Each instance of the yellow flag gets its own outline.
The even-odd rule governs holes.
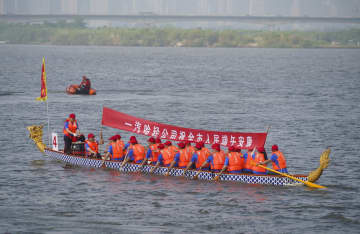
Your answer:
[[[45,62],[45,57],[43,57],[42,67],[41,80],[41,96],[37,98],[36,99],[36,100],[41,101],[46,101],[47,99],[47,88],[46,79]]]

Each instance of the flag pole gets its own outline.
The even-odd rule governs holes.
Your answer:
[[[46,101],[46,108],[48,123],[48,143],[49,143],[48,147],[50,147],[51,143],[50,137],[51,139],[50,134],[50,121],[48,107],[48,101]]]

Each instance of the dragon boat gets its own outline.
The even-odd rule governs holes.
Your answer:
[[[162,139],[181,140],[186,135],[195,142],[202,136],[205,143],[212,143],[210,139],[217,139],[216,135],[220,135],[225,147],[225,139],[229,136],[229,144],[242,144],[244,148],[250,148],[265,144],[267,133],[245,133],[223,132],[214,132],[202,130],[180,128],[175,126],[162,124],[138,118],[104,107],[103,112],[102,124],[111,127],[131,132],[138,134],[154,136],[155,131]],[[151,173],[152,165],[142,165],[130,162],[122,166],[122,162],[108,160],[104,161],[100,159],[90,158],[81,156],[66,154],[62,151],[50,149],[43,142],[43,125],[35,125],[27,127],[30,133],[30,137],[35,143],[41,152],[53,159],[62,161],[69,165],[96,168],[107,168],[117,170],[121,172],[128,173],[141,172],[145,174],[164,175],[168,172],[168,167],[159,167]],[[282,186],[311,184],[317,181],[328,166],[330,159],[330,149],[326,149],[320,157],[320,166],[308,174],[301,174],[289,175],[285,174],[279,175],[260,175],[244,173],[238,174],[222,173],[218,179],[220,181],[231,181],[249,184],[258,184]],[[189,178],[197,178],[203,180],[214,180],[218,173],[206,171],[189,170],[184,173],[184,169],[177,168],[173,168],[168,175],[173,176],[181,176]],[[175,132],[181,134],[175,137]],[[236,143],[234,139],[239,139]]]

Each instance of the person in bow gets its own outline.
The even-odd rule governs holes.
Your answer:
[[[89,157],[101,158],[101,156],[99,152],[99,145],[104,143],[103,142],[101,138],[100,140],[100,144],[97,140],[96,142],[95,136],[93,133],[89,133],[88,135],[88,139],[85,142],[85,148],[86,156]]]
[[[63,132],[64,134],[64,153],[67,154],[71,154],[71,150],[72,142],[76,142],[77,140],[77,136],[80,135],[79,127],[77,122],[76,117],[74,113],[73,113],[69,115],[64,124]]]
[[[278,144],[277,146],[276,144],[272,146],[272,154],[270,158],[270,159],[264,161],[259,163],[261,165],[265,165],[271,162],[272,164],[273,169],[279,172],[286,173],[288,173],[286,162],[286,160],[283,154],[279,149]]]

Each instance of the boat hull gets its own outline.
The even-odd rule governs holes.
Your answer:
[[[117,161],[105,161],[104,166],[102,160],[83,157],[74,156],[65,154],[63,152],[50,150],[51,149],[45,149],[45,154],[54,159],[62,161],[72,165],[86,167],[98,168],[102,167],[111,169],[118,170],[125,173],[137,172],[141,165],[133,163],[128,163],[123,167],[121,167],[121,162]],[[232,181],[241,183],[252,184],[263,184],[280,186],[297,185],[302,185],[302,183],[297,182],[289,178],[281,176],[273,175],[265,175],[243,174],[229,174],[225,173],[220,176],[220,181]],[[204,171],[199,174],[198,179],[205,180],[213,180],[217,173],[208,172]],[[175,168],[170,171],[170,176],[184,176],[184,170],[182,169]],[[165,175],[169,169],[165,167],[159,167],[151,174],[160,175]],[[143,173],[149,173],[153,166],[149,165],[145,165],[139,170]],[[197,172],[196,170],[190,170],[186,172],[185,176],[189,178],[193,178]],[[307,181],[307,175],[293,175],[297,178],[302,180]]]

